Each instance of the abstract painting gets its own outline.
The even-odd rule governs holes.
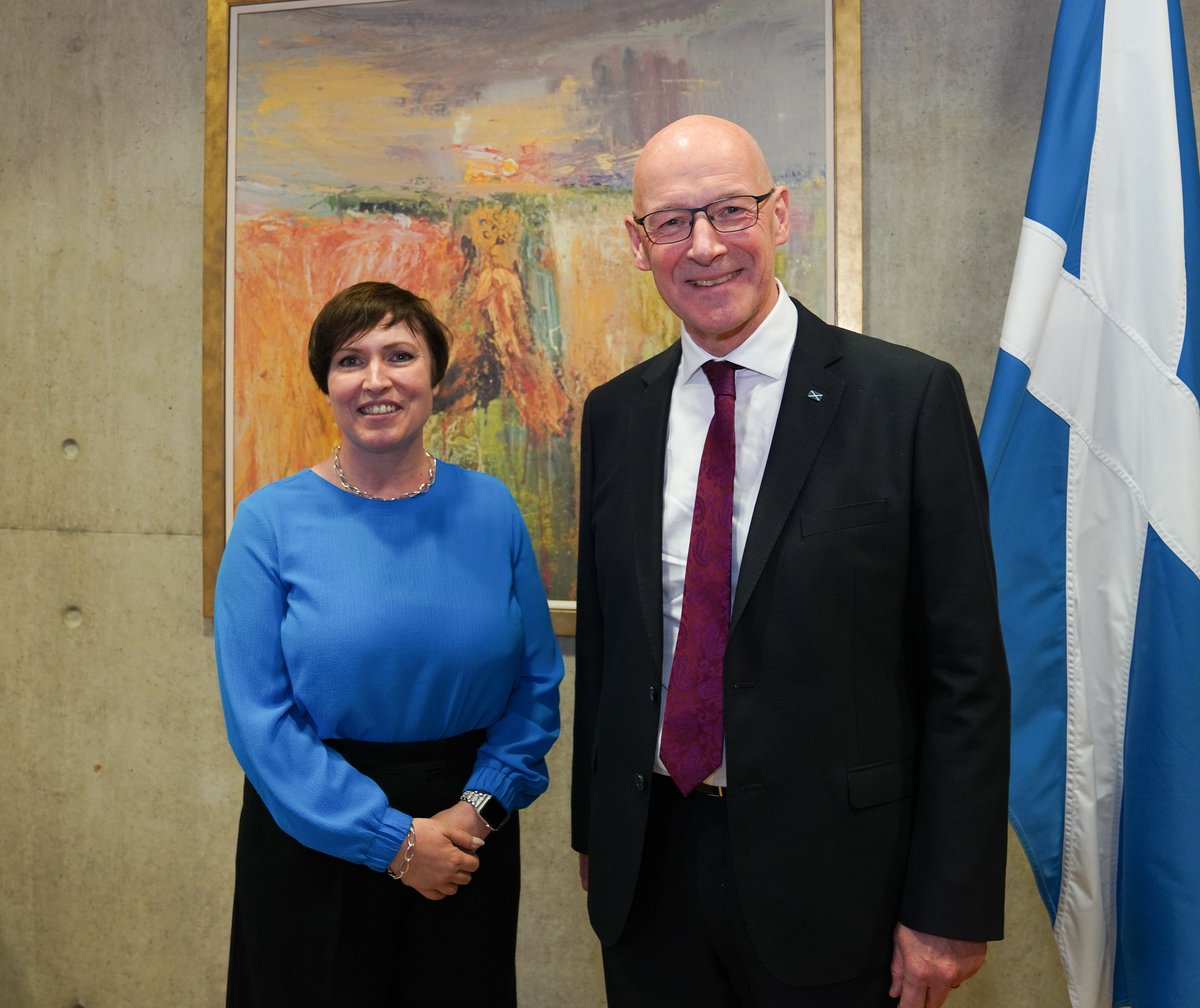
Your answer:
[[[508,485],[523,510],[553,607],[569,611],[574,594],[579,420],[589,390],[678,338],[678,323],[660,303],[649,276],[634,269],[623,224],[638,150],[657,129],[684,114],[709,113],[734,119],[758,137],[778,182],[791,190],[791,239],[778,255],[777,270],[788,291],[827,318],[832,306],[830,0],[491,0],[396,0],[246,4],[209,0],[227,26],[222,273],[226,516],[254,488],[326,458],[337,438],[326,403],[308,373],[305,349],[310,320],[331,295],[360,280],[389,280],[428,298],[453,333],[452,358],[426,432],[426,446],[439,458],[494,474]]]

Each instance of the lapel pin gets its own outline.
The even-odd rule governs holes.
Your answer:
[[[807,394],[808,397],[818,402],[822,400],[824,393],[816,390],[817,389],[810,389]]]

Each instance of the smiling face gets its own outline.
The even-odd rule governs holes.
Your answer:
[[[354,452],[423,454],[423,429],[432,411],[434,389],[432,361],[425,336],[406,323],[392,324],[386,320],[334,351],[328,373],[328,395],[333,418],[342,433],[348,456]]]
[[[707,116],[692,116],[669,125],[647,142],[636,167],[633,186],[634,214],[624,220],[637,267],[652,272],[659,294],[702,348],[716,356],[725,356],[743,342],[769,314],[778,296],[774,272],[774,248],[785,243],[789,233],[788,190],[780,186],[761,206],[757,222],[746,231],[718,233],[703,213],[696,213],[691,236],[680,243],[653,245],[632,218],[663,209],[700,207],[723,197],[763,194],[773,186],[764,158],[752,137],[733,123]]]

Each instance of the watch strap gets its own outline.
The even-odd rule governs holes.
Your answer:
[[[463,792],[459,799],[471,805],[488,827],[494,831],[500,829],[509,818],[509,813],[495,797],[487,792],[471,789]]]

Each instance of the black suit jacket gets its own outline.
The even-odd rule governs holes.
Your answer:
[[[729,830],[734,871],[748,927],[764,965],[784,982],[813,986],[847,980],[887,965],[895,922],[942,936],[989,941],[1001,936],[1006,842],[1009,692],[997,613],[983,469],[961,381],[951,366],[922,354],[827,325],[799,304],[799,326],[778,420],[742,560],[724,663]],[[640,864],[662,691],[661,522],[667,418],[680,351],[679,343],[593,391],[583,415],[573,793],[573,845],[590,859],[589,913],[601,942],[614,943],[625,925]]]

